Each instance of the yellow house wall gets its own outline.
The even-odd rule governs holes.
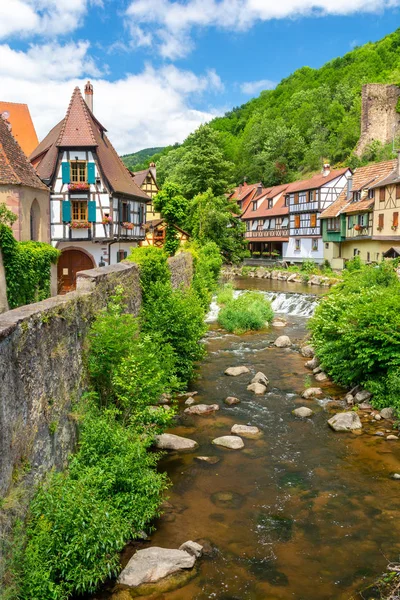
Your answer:
[[[30,216],[32,204],[36,198],[40,209],[39,232],[39,241],[50,243],[50,197],[48,191],[21,186],[14,186],[0,185],[0,203],[5,203],[10,210],[19,217],[13,226],[13,234],[18,241],[26,241],[31,239],[31,231]]]
[[[342,242],[342,250],[341,255],[343,259],[348,260],[354,258],[354,250],[356,249],[360,251],[359,255],[362,262],[367,262],[368,260],[367,253],[370,252],[370,262],[378,262],[382,260],[382,254],[393,245],[393,241],[385,241],[365,240]]]
[[[393,245],[399,245],[400,241],[400,226],[395,230],[392,229],[393,221],[393,213],[395,212],[399,213],[399,224],[400,222],[400,199],[396,199],[396,190],[394,185],[388,185],[385,190],[385,201],[379,201],[379,189],[376,190],[375,197],[373,223],[373,237],[384,238],[391,238],[392,242],[389,246],[389,248]],[[384,215],[384,228],[380,231],[378,230],[379,218],[380,213]]]

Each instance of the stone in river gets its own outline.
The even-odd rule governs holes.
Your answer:
[[[346,432],[363,428],[362,427],[362,424],[358,415],[353,411],[338,413],[327,422],[331,428],[338,432]]]
[[[274,345],[279,348],[284,348],[291,347],[292,345],[290,338],[287,336],[280,336],[275,340]]]
[[[374,418],[376,421],[380,421],[382,418],[383,417],[379,414],[375,414],[374,417]]]
[[[386,440],[390,441],[394,441],[399,439],[399,437],[395,435],[391,434],[386,437]]]
[[[323,372],[319,372],[319,373],[315,375],[315,380],[319,382],[323,382],[327,380],[328,378],[328,376]]]
[[[119,584],[131,587],[137,587],[143,584],[154,583],[166,577],[183,569],[192,569],[196,561],[196,557],[183,550],[179,550],[156,547],[150,547],[136,552],[121,573],[118,579]]]
[[[245,366],[239,366],[235,367],[230,367],[226,369],[225,374],[229,376],[237,376],[248,373],[250,372],[248,368]]]
[[[363,402],[358,405],[359,409],[364,410],[371,410],[373,409],[372,405],[368,402]]]
[[[384,437],[385,433],[384,435],[384,432],[380,431],[375,431],[375,433],[373,435],[381,437]]]
[[[200,404],[192,406],[191,406],[185,409],[184,413],[188,414],[199,415],[207,415],[219,410],[219,405],[217,404],[208,405],[204,404]]]
[[[196,441],[186,438],[172,434],[165,433],[160,435],[155,436],[154,444],[156,448],[164,450],[168,450],[185,451],[197,449],[198,445]]]
[[[301,407],[294,409],[292,412],[292,414],[298,417],[304,418],[311,417],[314,413],[312,410],[307,407]]]
[[[246,387],[248,391],[252,391],[257,395],[263,395],[267,391],[267,387],[264,385],[260,383],[252,383]]]
[[[318,367],[320,363],[319,359],[316,357],[314,357],[314,358],[306,362],[305,365],[308,368],[313,370],[313,369]]]
[[[255,376],[253,378],[250,383],[252,384],[255,383],[260,383],[267,387],[269,384],[269,380],[265,374],[261,372],[257,372]]]
[[[271,324],[274,327],[285,327],[287,324],[288,323],[283,321],[277,320],[273,320]]]
[[[224,436],[216,438],[211,442],[215,445],[221,446],[226,448],[236,450],[244,448],[244,442],[240,437],[236,436],[228,435],[229,436]]]
[[[198,558],[202,555],[203,551],[203,546],[196,542],[189,540],[180,546],[179,549],[180,550],[187,552],[189,554]]]
[[[314,348],[310,345],[306,345],[301,348],[301,353],[303,357],[308,358],[313,358],[315,354]]]
[[[231,433],[237,435],[252,439],[260,437],[262,433],[258,427],[254,426],[250,426],[238,424],[234,424],[231,429]]]
[[[223,402],[229,406],[235,405],[240,403],[240,401],[238,398],[234,397],[227,397]]]
[[[185,405],[188,406],[193,406],[191,405],[195,404],[195,399],[193,397],[189,397],[185,402]]]
[[[389,408],[384,408],[380,411],[380,415],[381,415],[383,419],[391,420],[395,419],[393,418],[395,417],[393,408],[387,407]]]
[[[309,388],[308,388],[302,393],[302,397],[306,399],[308,399],[314,397],[323,395],[322,389],[321,388],[311,387]]]
[[[357,405],[358,404],[362,402],[369,401],[372,396],[373,395],[369,392],[365,390],[364,390],[357,393],[354,398],[354,401]]]
[[[194,458],[198,461],[205,463],[212,464],[217,464],[220,460],[218,457],[214,456],[197,456]]]
[[[395,473],[392,475],[392,479],[399,480],[400,480],[400,475],[399,473]]]

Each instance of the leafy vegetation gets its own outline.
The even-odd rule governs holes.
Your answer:
[[[227,331],[239,334],[251,330],[255,330],[262,329],[266,323],[272,321],[274,313],[273,313],[270,302],[259,292],[245,292],[235,299],[231,299],[221,309],[218,316],[218,323]]]
[[[321,361],[322,368],[337,382],[347,386],[361,384],[374,394],[373,403],[377,407],[393,406],[400,414],[400,283],[391,263],[383,263],[378,266],[360,266],[355,260],[344,273],[343,281],[334,286],[318,306],[309,324],[317,354]]]
[[[61,252],[50,245],[45,243],[29,241],[23,242],[16,242],[11,229],[5,222],[12,224],[13,220],[8,213],[1,209],[2,213],[0,220],[0,247],[3,257],[6,279],[8,304],[11,309],[50,297],[51,265],[56,264]]]
[[[179,248],[180,242],[174,226],[185,227],[186,216],[188,205],[188,201],[182,194],[179,186],[171,182],[167,182],[159,193],[155,197],[153,203],[155,211],[160,213],[165,220],[167,225],[166,230],[166,237],[164,247],[165,252],[170,255],[174,255]]]
[[[127,168],[134,172],[147,169],[154,158],[162,155],[162,153],[174,146],[170,146],[168,147],[160,147],[146,148],[141,150],[134,153],[128,154],[121,156],[122,159]]]
[[[232,301],[234,297],[233,292],[234,292],[234,288],[232,283],[226,283],[219,287],[217,291],[216,297],[217,303],[220,306],[226,305],[228,302]]]

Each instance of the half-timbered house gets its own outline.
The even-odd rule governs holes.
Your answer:
[[[153,246],[161,248],[165,245],[167,224],[163,218],[159,219],[153,219],[145,224],[145,239],[139,243],[142,246]],[[190,234],[176,226],[173,226],[175,233],[180,245],[182,245],[190,239]]]
[[[156,178],[156,166],[154,162],[151,162],[148,169],[132,173],[132,176],[137,186],[149,196],[150,200],[147,204],[146,217],[146,221],[158,220],[162,217],[159,213],[155,212],[152,200],[157,194],[159,190]]]
[[[240,210],[242,215],[246,211],[249,205],[255,201],[260,202],[265,193],[268,188],[264,188],[261,182],[253,184],[249,184],[245,181],[234,189],[229,196],[229,199],[236,201]]]
[[[59,262],[59,282],[62,290],[74,289],[76,273],[81,270],[115,263],[125,258],[131,246],[136,246],[145,238],[144,226],[146,215],[146,205],[150,198],[140,189],[123,163],[106,135],[106,129],[93,115],[93,88],[89,82],[85,88],[85,101],[78,87],[74,91],[65,117],[48,134],[31,155],[30,159],[42,181],[51,188],[51,239],[53,244],[63,252]]]
[[[350,169],[346,168],[331,170],[329,165],[325,164],[322,173],[316,175],[309,179],[293,183],[286,193],[286,202],[289,208],[289,241],[283,259],[292,262],[301,262],[309,258],[317,263],[322,263],[324,259],[320,215],[323,211],[336,201],[346,184],[347,178],[351,173]]]

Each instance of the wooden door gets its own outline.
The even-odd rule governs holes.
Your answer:
[[[62,252],[58,264],[58,279],[59,293],[64,293],[75,290],[76,286],[76,274],[80,271],[95,268],[92,259],[85,253],[77,249],[70,249]]]

